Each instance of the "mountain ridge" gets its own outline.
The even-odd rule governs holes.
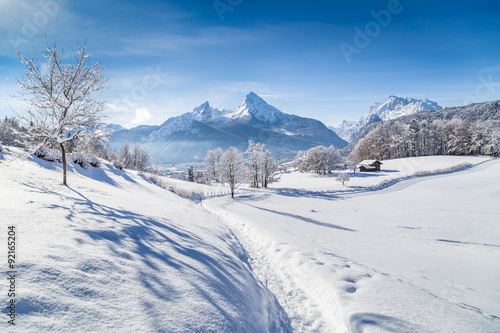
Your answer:
[[[391,94],[386,101],[375,103],[371,106],[367,114],[354,121],[344,120],[338,127],[330,127],[334,132],[347,142],[351,142],[354,140],[368,127],[375,122],[396,119],[400,117],[414,114],[418,112],[431,110],[442,109],[440,105],[428,99],[416,99],[408,97],[398,97]]]

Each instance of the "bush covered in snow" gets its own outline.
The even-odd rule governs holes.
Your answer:
[[[101,164],[100,159],[93,155],[90,155],[86,157],[87,163],[93,167],[97,168],[101,166]]]
[[[0,145],[0,154],[3,150],[3,148],[1,144]]]
[[[46,161],[53,162],[61,162],[62,160],[61,154],[59,152],[49,148],[47,148],[43,145],[39,145],[32,149],[31,153],[35,156]]]
[[[68,160],[78,165],[83,168],[85,168],[88,164],[86,157],[83,154],[79,153],[73,153],[68,155]]]
[[[124,168],[123,164],[118,160],[114,160],[112,163],[115,168],[119,170],[123,170]]]

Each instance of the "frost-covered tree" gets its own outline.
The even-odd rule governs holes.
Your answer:
[[[269,184],[275,181],[276,180],[272,177],[276,172],[278,170],[279,166],[276,160],[269,150],[265,150],[262,157],[261,168],[261,176],[262,178],[261,183],[263,187],[267,188]]]
[[[132,157],[130,149],[130,146],[128,142],[125,142],[121,147],[118,156],[118,161],[122,164],[124,168],[131,168],[133,165]]]
[[[11,146],[23,146],[23,144],[26,139],[26,130],[22,127],[17,118],[13,117],[10,118],[6,116],[4,120],[0,122],[0,143]]]
[[[204,176],[207,182],[215,181],[220,183],[221,178],[219,172],[219,165],[221,161],[223,154],[223,150],[219,147],[212,150],[207,150],[207,155],[205,159],[205,163],[206,169]]]
[[[236,147],[231,147],[223,153],[219,166],[218,171],[221,177],[221,181],[228,184],[231,191],[232,198],[234,198],[234,194],[236,187],[240,184],[243,179],[244,174],[243,161],[243,156]]]
[[[332,146],[328,148],[321,146],[316,147],[312,148],[305,152],[300,151],[297,155],[295,159],[292,163],[293,166],[299,169],[300,172],[306,172],[313,171],[319,174],[331,173],[331,171],[339,167],[343,162],[342,158],[337,150]]]
[[[348,168],[353,172],[354,176],[356,172],[358,167],[358,162],[354,161],[351,161],[347,162],[347,164]]]
[[[92,132],[101,124],[101,113],[104,108],[104,103],[98,99],[99,92],[104,89],[107,81],[103,76],[103,68],[100,61],[91,64],[90,58],[92,53],[88,51],[85,43],[81,46],[69,57],[65,59],[63,51],[58,51],[55,44],[51,45],[47,41],[47,49],[39,52],[45,63],[41,66],[35,57],[27,57],[17,50],[20,61],[24,66],[24,78],[16,80],[20,88],[19,93],[28,105],[27,115],[22,117],[26,124],[27,130],[33,141],[47,140],[61,151],[63,166],[63,183],[67,186],[66,157],[66,147],[75,140]]]
[[[140,171],[144,171],[148,169],[150,162],[151,156],[143,146],[139,144],[136,144],[132,149],[131,155],[132,165],[133,168]]]
[[[338,181],[342,183],[343,186],[344,184],[350,180],[348,173],[343,172],[339,172],[337,176],[336,181]]]
[[[261,186],[266,187],[274,180],[272,175],[277,171],[278,167],[276,160],[270,151],[266,149],[264,144],[260,143],[254,143],[253,140],[249,140],[248,148],[246,152],[247,158],[247,175],[250,182],[250,186],[257,187]]]
[[[248,148],[246,152],[247,158],[247,167],[248,177],[250,181],[250,187],[259,187],[259,180],[261,179],[262,171],[262,165],[264,145],[261,143],[256,143],[255,144],[253,140],[249,140],[248,144]]]

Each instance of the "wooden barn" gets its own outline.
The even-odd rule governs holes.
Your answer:
[[[380,169],[380,167],[383,163],[378,160],[365,160],[359,163],[359,171],[362,172],[368,172],[379,171]]]

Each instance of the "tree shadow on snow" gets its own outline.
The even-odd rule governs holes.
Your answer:
[[[246,276],[244,263],[228,255],[195,234],[180,227],[167,218],[146,216],[124,209],[119,209],[92,201],[75,189],[68,188],[78,196],[66,198],[72,201],[70,205],[49,204],[46,208],[66,211],[66,219],[74,223],[73,228],[85,236],[75,238],[75,242],[104,245],[113,257],[121,259],[136,270],[137,282],[154,296],[141,301],[145,312],[156,328],[164,326],[161,316],[166,303],[170,301],[174,303],[186,295],[172,286],[176,275],[171,273],[171,269],[181,272],[183,277],[190,277],[183,282],[192,286],[200,298],[212,305],[224,320],[228,331],[239,331],[244,330],[253,323],[245,315],[253,312],[242,299],[242,290],[248,290],[247,282],[254,284],[252,290],[258,289],[262,295],[267,292],[252,276],[241,280],[235,272]],[[286,332],[291,332],[290,321],[277,301],[269,305],[269,309],[273,309],[275,318],[282,318],[278,326]],[[199,322],[191,320],[184,323],[183,329],[190,331],[199,330]],[[111,222],[111,226],[100,228],[102,221]],[[228,311],[228,306],[234,307],[232,311]],[[234,316],[237,308],[238,316]]]
[[[279,188],[281,189],[272,190],[272,192],[278,195],[289,197],[312,198],[312,199],[335,200],[344,200],[347,199],[338,195],[338,191],[335,192],[331,191],[311,191],[303,190],[292,188]]]
[[[317,225],[335,229],[354,232],[358,230],[356,230],[352,229],[341,226],[335,224],[322,222],[314,219],[294,214],[291,213],[278,211],[256,206],[251,204],[239,201],[243,204],[250,206],[257,209],[288,217],[289,217],[300,220],[305,222],[310,223]]]
[[[362,333],[366,329],[370,327],[376,328],[383,331],[387,332],[404,333],[427,332],[426,330],[419,326],[397,318],[373,313],[359,313],[352,315],[349,321],[352,333]]]

